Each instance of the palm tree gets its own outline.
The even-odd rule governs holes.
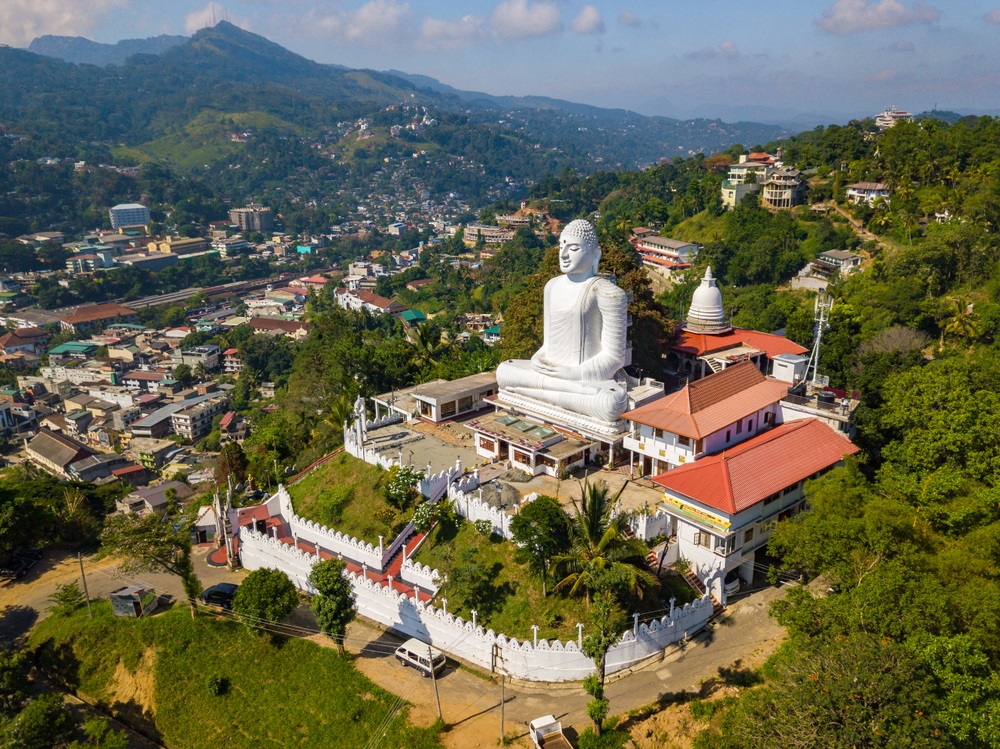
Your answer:
[[[606,483],[592,484],[588,482],[583,485],[580,501],[573,500],[575,515],[571,520],[572,547],[568,553],[553,559],[556,575],[561,578],[555,589],[567,589],[571,595],[583,591],[589,609],[591,593],[597,586],[598,578],[609,572],[614,579],[621,580],[630,594],[638,598],[657,584],[656,577],[645,568],[646,546],[640,539],[626,536],[623,528],[624,515],[612,517],[613,503]]]
[[[965,339],[975,339],[979,333],[972,309],[972,305],[965,299],[960,297],[948,297],[947,316],[943,321],[939,345],[943,346],[946,338]]]
[[[448,346],[442,342],[441,333],[437,326],[428,321],[419,325],[416,329],[413,343],[415,350],[414,360],[421,366],[433,366],[438,364],[442,354]]]

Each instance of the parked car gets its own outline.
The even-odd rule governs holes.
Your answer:
[[[40,549],[20,549],[11,552],[4,557],[0,564],[0,578],[17,580],[24,576],[42,557],[43,553]]]
[[[425,678],[431,676],[431,663],[433,662],[433,674],[439,674],[446,666],[446,659],[443,653],[416,639],[412,638],[396,649],[396,657],[403,666],[416,668]]]
[[[226,610],[231,609],[233,599],[239,586],[232,583],[218,583],[204,590],[202,594],[202,601],[207,605],[214,605]]]
[[[736,570],[732,570],[725,576],[724,585],[724,589],[726,597],[733,595],[739,591],[741,586],[741,581]]]

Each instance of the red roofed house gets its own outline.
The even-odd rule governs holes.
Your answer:
[[[341,308],[358,311],[367,311],[372,314],[399,314],[406,309],[404,305],[366,290],[359,290],[355,291],[343,289],[336,289],[336,298]]]
[[[718,373],[689,384],[680,390],[621,415],[631,423],[631,434],[623,439],[623,447],[632,452],[633,463],[638,453],[643,475],[657,474],[697,460],[703,456],[729,448],[782,421],[780,402],[788,393],[788,383],[766,377],[749,361],[743,361]]]
[[[804,373],[808,350],[781,335],[731,327],[725,319],[721,294],[709,266],[699,288],[695,290],[687,318],[676,343],[667,346],[666,369],[683,378],[698,379],[714,372],[718,372],[739,361],[750,360],[765,374],[773,373],[775,357],[781,357],[789,363],[778,377],[792,383]]]
[[[237,348],[229,348],[223,352],[223,369],[226,374],[239,374],[243,368],[243,363],[241,359]]]
[[[102,330],[106,326],[117,322],[134,324],[138,322],[138,314],[133,310],[113,302],[81,307],[59,319],[62,330],[71,331],[77,333]]]
[[[273,335],[283,335],[297,340],[301,340],[307,337],[309,332],[309,325],[304,322],[281,318],[263,317],[252,317],[247,324],[256,331]]]
[[[689,562],[691,570],[721,604],[726,602],[726,576],[733,572],[745,583],[752,581],[757,550],[763,548],[777,523],[805,509],[804,482],[840,464],[845,456],[859,451],[845,436],[816,419],[801,419],[770,429],[731,449],[652,478],[664,491],[664,501],[658,509],[658,517],[664,521],[664,532],[670,540],[664,561],[669,564],[682,558]]]

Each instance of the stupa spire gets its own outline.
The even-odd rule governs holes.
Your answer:
[[[729,332],[733,329],[726,321],[722,303],[722,296],[709,265],[699,287],[695,290],[684,326],[686,332],[705,334],[720,334]]]

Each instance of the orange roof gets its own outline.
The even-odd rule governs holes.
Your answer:
[[[669,492],[723,512],[731,516],[812,475],[839,462],[844,456],[858,453],[858,448],[843,435],[817,419],[805,419],[786,423],[759,435],[723,453],[707,457],[652,478],[654,482]]]
[[[802,354],[809,353],[807,349],[780,335],[744,329],[734,328],[731,332],[720,334],[700,334],[681,330],[677,343],[668,347],[690,355],[700,356],[743,345],[747,345],[765,352],[769,359],[780,354]]]
[[[224,356],[233,356],[238,354],[239,352],[237,348],[228,348],[230,349],[226,349],[223,353]]]
[[[787,394],[788,384],[765,377],[752,362],[744,361],[726,368],[722,371],[691,383],[678,391],[626,413],[621,418],[695,439],[700,439],[716,432],[779,401]]]
[[[116,303],[106,303],[82,307],[61,318],[61,321],[69,325],[77,324],[119,317],[124,317],[137,314],[133,310]]]

